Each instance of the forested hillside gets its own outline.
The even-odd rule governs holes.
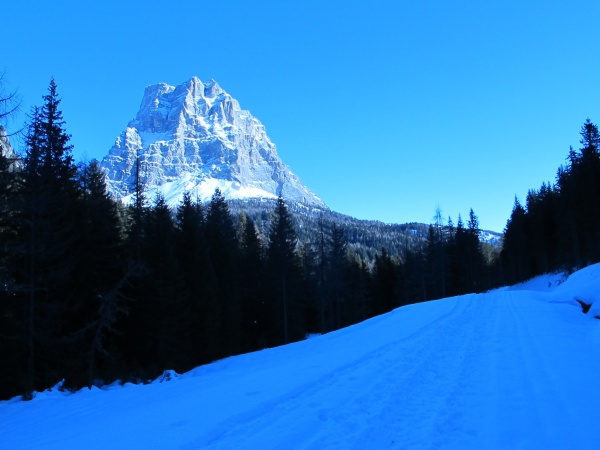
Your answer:
[[[540,274],[558,270],[579,268],[600,261],[600,211],[599,207],[600,191],[600,135],[597,126],[588,119],[581,128],[581,147],[577,150],[570,148],[565,165],[558,168],[555,183],[543,183],[539,189],[532,189],[528,192],[524,206],[516,197],[512,213],[505,230],[505,239],[502,255],[502,264],[506,280],[511,283],[525,280]]]
[[[600,167],[598,128],[589,121],[583,127],[582,150],[569,152],[569,165],[560,169],[556,185],[530,192],[525,209],[517,202],[507,226],[502,259],[496,247],[481,241],[478,218],[471,209],[467,222],[444,220],[439,212],[431,225],[393,225],[360,221],[332,212],[283,201],[227,202],[218,189],[206,205],[186,195],[175,211],[170,209],[163,198],[147,199],[140,178],[136,179],[133,204],[124,206],[107,195],[104,175],[97,162],[76,165],[60,107],[56,84],[52,81],[42,106],[33,110],[27,132],[25,153],[16,166],[13,156],[2,153],[0,166],[0,358],[8,369],[0,373],[0,398],[22,395],[24,399],[64,379],[64,388],[98,385],[116,380],[144,382],[171,368],[180,372],[224,357],[304,339],[310,333],[327,333],[410,303],[473,292],[482,292],[507,282],[519,281],[540,272],[584,265],[600,258],[600,231],[596,205],[600,192]]]
[[[359,220],[352,217],[335,212],[329,209],[307,206],[300,203],[291,202],[287,204],[300,243],[313,242],[318,242],[321,235],[330,236],[335,225],[343,230],[349,251],[364,260],[370,262],[374,261],[376,255],[384,248],[392,257],[401,257],[405,252],[418,250],[427,236],[428,225],[416,223],[402,224],[387,224],[373,220]],[[261,237],[268,236],[270,221],[270,213],[274,208],[277,201],[265,198],[263,199],[229,200],[228,204],[233,215],[238,216],[245,214],[254,222]]]

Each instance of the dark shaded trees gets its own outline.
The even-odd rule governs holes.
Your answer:
[[[115,324],[127,314],[128,305],[122,293],[127,278],[126,263],[124,259],[123,234],[117,204],[107,195],[105,177],[97,161],[93,161],[89,164],[81,166],[78,174],[81,196],[77,218],[78,241],[78,263],[75,269],[73,282],[76,286],[77,302],[74,306],[74,311],[81,326],[77,333],[74,361],[69,365],[70,370],[66,378],[75,385],[85,384],[90,386],[98,379],[116,377],[115,357],[112,353],[116,331]]]
[[[347,245],[343,230],[334,223],[331,233],[331,240],[327,268],[328,269],[327,278],[329,300],[328,304],[329,308],[330,325],[332,329],[336,329],[341,328],[346,321],[343,316],[350,313],[347,303],[346,276],[348,262]]]
[[[305,312],[306,304],[302,301],[301,294],[303,289],[302,282],[302,272],[297,251],[297,238],[292,219],[281,196],[277,201],[272,217],[269,235],[269,243],[267,253],[267,260],[269,276],[269,298],[272,314],[270,327],[272,331],[271,342],[280,343],[286,343],[304,338],[305,332]]]
[[[525,207],[516,203],[505,231],[504,247],[502,251],[502,263],[507,282],[522,281],[542,273],[558,270],[571,270],[600,260],[600,216],[598,201],[600,194],[600,134],[596,125],[588,119],[581,128],[581,148],[577,151],[570,147],[566,166],[558,168],[556,185],[543,183],[540,190],[529,190]]]
[[[399,280],[398,271],[398,266],[388,254],[386,250],[382,249],[381,254],[376,257],[373,268],[372,275],[372,311],[371,315],[378,315],[392,310],[400,305],[398,297],[398,284]]]
[[[220,351],[218,340],[220,329],[220,308],[217,295],[217,282],[210,257],[209,246],[206,234],[205,211],[199,201],[193,202],[188,192],[184,197],[177,210],[176,221],[177,225],[176,236],[178,259],[179,265],[187,291],[187,295],[189,302],[189,312],[192,323],[190,334],[193,358],[196,363],[203,363],[210,362],[219,357]]]
[[[529,267],[529,256],[527,250],[527,234],[526,211],[515,196],[515,200],[512,212],[505,229],[503,247],[501,254],[502,262],[506,279],[509,283],[513,283],[527,279],[531,273]]]
[[[78,238],[77,221],[80,196],[68,135],[65,131],[56,84],[51,80],[48,94],[44,98],[44,106],[34,109],[26,140],[27,150],[21,175],[22,181],[18,210],[14,212],[17,239],[11,251],[14,271],[12,290],[19,299],[23,309],[20,314],[22,321],[27,325],[22,328],[28,354],[24,380],[25,390],[29,392],[40,386],[51,384],[60,379],[58,368],[65,352],[58,351],[60,346],[82,327],[75,312],[77,305],[76,289],[71,280],[75,277],[78,260]]]
[[[562,212],[568,214],[568,221],[562,226],[562,230],[571,238],[571,258],[574,264],[580,267],[600,259],[600,212],[597,206],[600,193],[600,154],[599,150],[600,136],[597,126],[587,119],[581,130],[581,149],[577,152],[570,148],[567,167],[559,171],[557,182],[562,202],[561,207]]]
[[[254,223],[248,216],[242,215],[240,223],[240,256],[239,273],[242,314],[242,322],[243,342],[242,351],[249,351],[264,348],[268,345],[269,329],[268,331],[269,317],[268,305],[265,299],[265,263],[263,246]]]
[[[426,256],[428,277],[428,289],[429,295],[433,298],[441,298],[446,297],[449,276],[448,271],[449,267],[448,254],[448,242],[449,236],[448,230],[443,224],[442,213],[438,206],[434,219],[434,223],[430,225],[428,232]]]
[[[238,260],[239,250],[236,230],[227,204],[221,192],[217,188],[210,202],[206,222],[206,233],[209,245],[209,254],[216,281],[215,290],[219,307],[214,320],[218,321],[220,329],[217,339],[220,346],[220,356],[234,354],[240,351],[242,322],[242,310],[238,276]]]

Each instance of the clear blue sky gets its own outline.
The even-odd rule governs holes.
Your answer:
[[[23,108],[17,122],[22,123],[33,105],[40,105],[52,75],[56,80],[76,159],[102,158],[137,111],[145,86],[159,82],[179,84],[194,76],[216,81],[264,124],[283,161],[335,211],[366,219],[376,219],[391,223],[431,222],[438,205],[446,217],[466,216],[473,207],[483,229],[502,231],[511,212],[515,194],[524,201],[527,191],[555,178],[556,168],[564,163],[570,146],[579,147],[579,131],[586,118],[600,122],[599,1],[369,1],[177,1],[21,1],[5,2],[2,7],[0,69],[4,70],[10,87],[20,92]]]

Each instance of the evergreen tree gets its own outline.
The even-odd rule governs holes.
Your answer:
[[[337,329],[342,327],[348,321],[344,320],[346,304],[346,296],[345,275],[347,267],[347,244],[343,230],[334,223],[331,233],[331,237],[330,250],[328,256],[328,268],[327,281],[329,289],[329,322],[331,329]]]
[[[141,280],[133,311],[137,319],[137,325],[134,331],[134,344],[133,351],[145,378],[153,378],[169,367],[178,371],[188,370],[192,367],[191,360],[190,317],[188,295],[178,263],[177,254],[175,225],[172,214],[163,197],[159,195],[154,205],[147,213],[141,254],[146,270]]]
[[[209,252],[209,246],[206,234],[204,209],[198,201],[192,202],[190,195],[186,193],[177,211],[177,247],[179,264],[189,296],[189,309],[192,322],[191,337],[193,357],[196,364],[201,364],[213,361],[220,356],[220,348],[218,340],[221,325],[220,318],[220,308],[217,295],[217,282]]]
[[[243,351],[250,351],[263,348],[267,345],[268,332],[267,328],[268,322],[268,314],[264,291],[264,262],[262,245],[254,222],[244,214],[241,219],[240,260],[240,281],[242,304]]]
[[[80,364],[70,364],[69,369],[69,379],[73,384],[90,386],[96,378],[114,379],[120,375],[117,365],[116,355],[112,354],[117,333],[116,325],[127,313],[129,306],[122,292],[129,275],[126,269],[123,250],[123,236],[117,204],[111,199],[106,190],[105,176],[96,160],[87,165],[82,166],[79,175],[82,194],[79,228],[79,248],[80,262],[77,267],[75,280],[79,299],[78,313],[81,321],[85,326],[79,340],[81,347],[79,352],[85,354],[81,358]]]
[[[372,315],[379,315],[390,311],[399,305],[397,284],[398,280],[397,271],[397,266],[384,248],[383,248],[380,255],[376,256],[373,268],[372,279],[372,286],[373,310]]]
[[[468,276],[468,292],[481,292],[485,290],[483,277],[485,262],[481,251],[480,240],[481,231],[479,227],[479,221],[472,208],[469,210],[469,219],[467,227],[467,232],[465,246],[466,263]]]
[[[526,199],[527,229],[526,233],[528,237],[527,244],[528,257],[531,267],[531,272],[537,274],[548,273],[557,268],[557,255],[559,243],[562,239],[557,230],[557,220],[559,216],[558,209],[559,205],[557,191],[549,184],[543,183],[539,191],[530,190]]]
[[[504,234],[503,248],[501,252],[501,257],[506,279],[510,283],[516,283],[528,279],[531,273],[529,269],[529,261],[527,249],[528,233],[526,211],[515,196],[515,200],[511,216],[507,223]]]
[[[597,126],[587,119],[581,130],[581,147],[578,153],[571,148],[569,154],[569,163],[567,167],[559,171],[558,182],[561,193],[563,214],[569,214],[563,217],[564,223],[562,227],[564,233],[571,238],[572,255],[571,260],[575,266],[583,266],[600,258],[600,212],[597,206],[600,193],[600,154],[599,150],[600,134]]]
[[[15,292],[14,266],[15,249],[18,245],[18,216],[15,214],[18,210],[20,198],[19,186],[20,174],[14,170],[13,162],[6,156],[4,152],[0,150],[0,359],[6,367],[12,369],[0,371],[0,398],[9,398],[23,392],[25,388],[22,382],[25,376],[25,369],[24,356],[27,351],[22,334],[24,315],[22,298]]]
[[[80,192],[76,178],[76,169],[71,155],[70,136],[66,134],[55,82],[51,80],[48,95],[44,96],[44,106],[40,109],[34,109],[26,141],[27,151],[24,163],[22,197],[19,210],[14,213],[18,218],[18,241],[13,249],[14,291],[26,306],[22,312],[24,336],[27,350],[25,390],[29,392],[35,389],[53,384],[62,378],[61,367],[65,356],[70,354],[64,347],[72,334],[79,330],[82,325],[72,313],[77,307],[78,300],[73,282],[78,262],[78,238],[76,226],[80,201]]]
[[[446,233],[442,221],[441,209],[437,208],[435,218],[435,223],[430,226],[428,232],[426,255],[426,260],[428,276],[427,284],[428,298],[433,299],[446,297],[447,280],[448,276],[447,272],[449,263],[447,250],[448,244]]]
[[[208,210],[206,228],[209,245],[210,256],[216,279],[216,290],[219,306],[219,316],[214,318],[221,324],[221,330],[218,336],[213,337],[219,340],[222,350],[222,355],[230,355],[239,353],[241,345],[242,308],[240,295],[237,265],[239,252],[236,232],[228,206],[221,192],[217,189],[213,195]]]
[[[305,332],[305,324],[306,304],[300,299],[298,294],[301,290],[302,280],[299,259],[296,251],[297,239],[291,216],[281,195],[277,201],[272,220],[269,234],[268,261],[268,266],[271,277],[270,290],[271,309],[273,314],[271,327],[274,333],[272,337],[274,343],[286,343],[304,338]]]
[[[347,295],[346,300],[348,307],[347,315],[348,321],[345,326],[365,320],[369,317],[370,308],[369,285],[369,272],[367,264],[356,255],[352,255],[348,260],[345,277],[346,283],[346,289]]]

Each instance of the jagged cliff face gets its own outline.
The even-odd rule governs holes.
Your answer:
[[[0,125],[0,154],[6,157],[8,157],[14,154],[9,140],[6,131],[2,125]]]
[[[21,167],[22,165],[21,159],[19,157],[12,147],[10,141],[9,137],[4,127],[0,124],[0,154],[9,160],[9,170],[15,170]]]
[[[119,137],[101,164],[106,172],[109,190],[115,196],[127,202],[131,199],[138,169],[147,196],[157,193],[164,195],[170,205],[180,202],[184,192],[189,191],[194,199],[208,200],[217,187],[229,198],[276,197],[281,194],[285,199],[325,208],[324,203],[293,174],[277,155],[276,148],[267,135],[264,126],[247,111],[241,109],[239,103],[222,89],[215,81],[204,83],[196,77],[176,87],[162,83],[147,87],[138,114]]]

